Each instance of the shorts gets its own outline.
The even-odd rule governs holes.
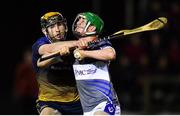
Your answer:
[[[36,107],[39,113],[46,107],[50,107],[54,109],[59,111],[62,115],[82,115],[83,113],[82,107],[80,101],[72,102],[65,103],[50,101],[37,101],[37,103]]]
[[[102,102],[99,104],[92,110],[88,112],[84,112],[84,115],[86,116],[95,115],[93,114],[97,111],[103,111],[109,114],[110,115],[120,115],[121,113],[120,106],[118,105],[112,104],[106,101]]]

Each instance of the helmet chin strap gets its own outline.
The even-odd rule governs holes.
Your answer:
[[[48,35],[44,35],[46,36],[47,39],[48,37],[49,42],[52,43],[53,43],[49,36]]]
[[[55,42],[59,40],[53,39],[55,40],[51,39],[51,37],[47,34],[46,36],[48,39],[50,43],[54,43]],[[64,40],[64,39],[63,38],[63,40]]]

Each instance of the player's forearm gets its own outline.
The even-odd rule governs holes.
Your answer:
[[[60,61],[60,57],[55,57],[42,60],[42,58],[47,57],[50,55],[59,53],[60,56],[60,52],[58,50],[58,52],[50,54],[42,55],[41,58],[39,58],[37,62],[37,66],[41,68],[43,67],[47,67],[47,66],[51,65]]]
[[[101,60],[107,61],[108,60],[114,60],[116,58],[116,54],[114,50],[111,48],[108,48],[100,50],[88,51],[82,51],[82,56],[83,54],[84,58],[91,58]]]
[[[78,41],[73,40],[75,41],[62,41],[50,44],[46,44],[41,46],[39,49],[39,54],[42,55],[43,55],[56,52],[60,50],[58,49],[62,49],[61,48],[66,46],[67,47],[72,48],[77,46],[76,43]]]
[[[69,41],[62,41],[54,43],[52,44],[59,46],[63,46],[72,47],[76,47],[77,45],[77,40],[73,40]]]
[[[37,64],[38,67],[40,68],[44,68],[56,63],[59,62],[58,58],[54,57],[56,58],[51,58],[46,60],[40,61],[40,59],[38,59]]]

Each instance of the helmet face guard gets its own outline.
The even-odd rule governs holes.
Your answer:
[[[48,28],[50,26],[55,24],[59,22],[60,23],[66,23],[66,19],[62,16],[63,15],[58,12],[49,12],[47,13],[41,17],[41,27],[44,28]]]
[[[88,35],[87,32],[88,34],[87,29],[90,25],[90,21],[89,23],[88,21],[85,16],[84,16],[80,14],[81,15],[79,15],[76,17],[72,26],[72,29],[75,36],[80,37],[86,36]],[[90,32],[93,34],[95,34],[95,32]]]
[[[100,34],[104,25],[104,23],[100,17],[94,14],[89,12],[84,12],[86,13],[81,13],[77,15],[74,21],[72,26],[72,30],[75,36],[82,37],[87,36]],[[88,32],[88,27],[91,26],[95,26],[96,28],[96,30],[92,32]],[[78,24],[82,23],[81,24],[81,25]]]
[[[66,19],[63,18],[62,20],[62,17],[58,16],[55,16],[51,17],[43,23],[45,24],[41,26],[44,26],[44,28],[48,28],[48,27],[57,23],[66,23]]]

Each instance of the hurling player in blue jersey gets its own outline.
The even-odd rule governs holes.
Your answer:
[[[108,69],[108,68],[110,61],[115,59],[116,57],[116,53],[114,49],[109,41],[102,41],[95,45],[90,47],[87,47],[88,42],[96,40],[98,36],[101,32],[103,28],[104,24],[103,20],[100,17],[93,13],[89,12],[82,12],[84,13],[79,13],[73,23],[72,28],[73,33],[79,38],[78,43],[77,42],[78,47],[74,52],[74,57],[77,58],[74,64],[73,63],[73,68],[77,85],[78,91],[79,91],[80,99],[83,109],[84,115],[120,115],[120,106],[117,95],[113,87]]]
[[[61,13],[57,12],[48,12],[41,17],[41,23],[42,31],[45,36],[40,38],[34,43],[32,47],[33,56],[33,66],[37,74],[37,79],[39,86],[39,93],[37,103],[37,108],[41,116],[42,115],[78,115],[83,114],[82,111],[81,103],[80,102],[75,80],[72,67],[74,60],[73,56],[70,56],[69,52],[69,48],[70,48],[76,45],[76,41],[65,41],[67,30],[68,30],[67,25],[66,19],[63,17]],[[54,53],[55,52],[59,52],[59,56],[43,61],[40,61],[41,57],[47,56],[52,53]]]

